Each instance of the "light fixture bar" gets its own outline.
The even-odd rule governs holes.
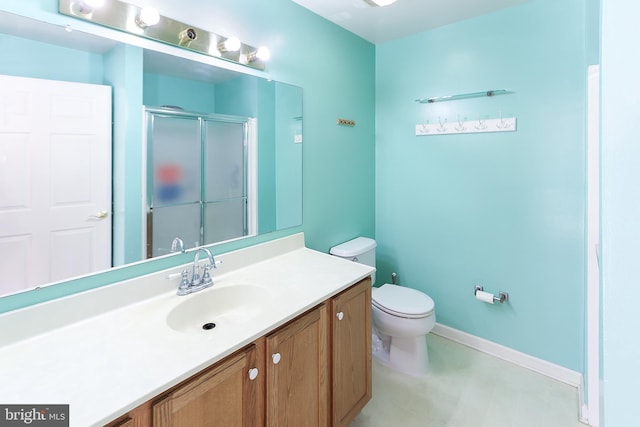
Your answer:
[[[95,8],[89,13],[79,13],[79,6],[87,0],[59,0],[59,12],[62,14],[161,42],[176,46],[244,65],[255,69],[264,70],[266,65],[266,59],[257,55],[258,48],[237,41],[235,48],[239,44],[236,50],[217,48],[230,39],[238,39],[227,37],[171,19],[153,11],[146,7],[141,7],[117,0],[104,0],[104,5],[99,8]]]

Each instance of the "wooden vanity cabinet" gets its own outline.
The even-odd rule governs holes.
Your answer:
[[[367,278],[331,299],[330,304],[331,309],[332,329],[331,335],[332,341],[332,395],[331,404],[332,427],[338,427],[347,426],[371,398],[372,394],[372,362],[371,287],[371,279]]]
[[[267,367],[266,390],[267,398],[266,427],[328,427],[329,368],[327,303],[322,305],[292,321],[282,328],[267,336],[266,341]]]
[[[371,398],[371,279],[367,278],[230,356],[199,373],[111,423],[108,427],[181,427],[185,426],[194,427],[336,427],[347,426]]]
[[[257,427],[263,425],[264,402],[264,370],[260,365],[264,357],[260,348],[263,344],[259,341],[244,350],[217,364],[212,368],[190,380],[167,394],[152,405],[153,427],[180,427],[184,426],[197,427]]]

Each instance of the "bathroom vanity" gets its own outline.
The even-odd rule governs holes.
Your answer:
[[[106,425],[113,426],[196,426],[215,420],[219,426],[347,426],[371,397],[371,268],[305,248],[302,233],[215,257],[221,264],[213,272],[214,286],[187,296],[175,296],[183,266],[24,309],[0,315],[3,334],[0,350],[0,374],[5,385],[0,392],[0,402],[22,404],[70,404],[70,426]]]
[[[108,426],[190,426],[209,425],[232,426],[347,426],[371,396],[371,346],[370,303],[371,281],[367,278],[267,335],[260,338],[232,355],[197,374],[113,422]]]

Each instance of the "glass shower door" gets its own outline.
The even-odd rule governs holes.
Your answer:
[[[247,235],[247,127],[246,122],[230,122],[205,119],[204,124],[205,131],[204,180],[204,237],[206,242],[217,242],[233,239]]]
[[[201,120],[196,117],[164,116],[162,114],[148,113],[148,119],[150,136],[148,150],[149,172],[148,181],[150,185],[148,197],[149,215],[147,232],[148,256],[157,256],[169,253],[172,241],[176,236],[180,236],[188,248],[202,244],[201,217]]]

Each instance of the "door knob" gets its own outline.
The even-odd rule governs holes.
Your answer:
[[[342,320],[344,316],[344,313],[341,311],[337,313],[337,316],[338,320]]]
[[[259,373],[258,368],[251,368],[248,372],[249,379],[253,381],[254,380],[257,378],[258,374]]]
[[[91,215],[87,218],[90,219],[96,219],[100,220],[105,218],[108,216],[108,212],[103,210],[102,210],[93,215]]]
[[[273,364],[278,364],[280,361],[281,357],[280,353],[274,353],[273,355],[272,353],[272,358]]]

